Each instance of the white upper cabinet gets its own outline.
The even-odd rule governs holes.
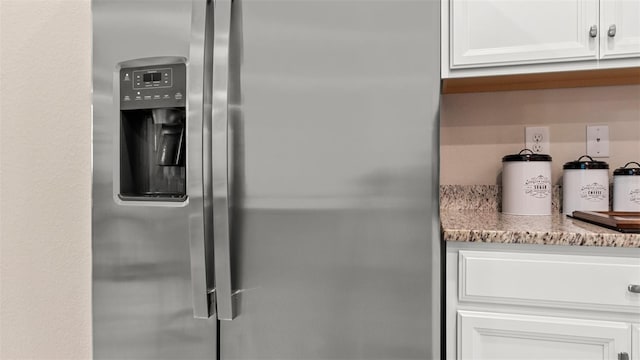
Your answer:
[[[583,70],[640,66],[640,0],[442,0],[442,74],[444,78]]]
[[[453,0],[450,7],[451,23],[451,69],[461,68],[512,65],[527,63],[536,63],[585,60],[595,60],[598,56],[598,0]]]
[[[600,4],[600,16],[602,33],[600,37],[600,58],[605,59],[622,58],[629,57],[640,56],[640,0],[601,0]]]

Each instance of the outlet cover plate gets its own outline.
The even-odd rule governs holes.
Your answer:
[[[531,150],[535,153],[542,154],[550,154],[550,142],[549,127],[525,127],[525,147]]]
[[[608,125],[594,125],[590,126],[587,126],[587,155],[595,158],[598,157],[609,157],[609,130]]]

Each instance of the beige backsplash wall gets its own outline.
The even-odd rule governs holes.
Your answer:
[[[550,154],[552,158],[552,175],[554,184],[562,184],[562,165],[586,153],[586,124],[608,124],[610,134],[610,157],[596,159],[608,162],[612,170],[630,161],[640,161],[640,85],[622,86],[581,88],[443,95],[441,111],[441,185],[480,185],[501,184],[501,160],[504,155],[516,153],[524,148],[524,126],[548,126],[550,130]]]

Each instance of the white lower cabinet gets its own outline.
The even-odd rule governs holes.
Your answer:
[[[640,360],[640,294],[629,285],[640,285],[640,249],[500,244],[447,243],[446,262],[446,359],[476,359],[585,360],[596,359],[625,360]]]
[[[618,353],[631,352],[630,337],[631,325],[626,323],[566,318],[468,311],[458,311],[457,322],[459,338],[458,347],[460,359],[545,359],[618,360]]]

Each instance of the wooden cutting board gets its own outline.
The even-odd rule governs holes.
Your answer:
[[[595,224],[623,232],[636,232],[640,233],[640,212],[589,211],[574,211],[572,217]]]

